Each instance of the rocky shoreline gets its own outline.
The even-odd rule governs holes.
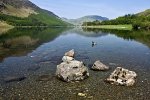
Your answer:
[[[65,82],[77,82],[82,81],[86,79],[91,76],[90,75],[89,70],[84,63],[84,62],[76,60],[74,57],[75,57],[75,53],[73,49],[67,52],[66,52],[62,58],[62,62],[58,65],[56,70],[55,77]],[[106,79],[102,79],[107,83],[108,83],[116,85],[127,86],[133,86],[136,82],[137,74],[133,71],[131,71],[127,69],[121,67],[117,67]],[[110,68],[110,67],[104,64],[99,60],[98,60],[96,61],[95,61],[93,65],[92,65],[90,69],[94,71],[101,71],[99,72],[104,73],[104,71],[108,71]],[[9,83],[9,82],[22,81],[26,79],[27,79],[27,77],[23,75],[21,76],[8,76],[3,78],[4,82]],[[48,75],[43,75],[38,78],[37,81],[47,81],[51,79],[52,78]],[[37,70],[41,67],[38,66],[37,67],[28,69],[28,71],[32,71]]]
[[[81,81],[89,77],[90,75],[90,74],[87,67],[85,65],[82,61],[75,60],[74,55],[75,57],[75,53],[73,49],[65,53],[62,59],[63,62],[61,64],[57,65],[56,74],[56,76],[57,78],[66,82],[79,81]],[[127,69],[121,67],[117,67],[111,74],[106,80],[105,78],[105,82],[107,82],[111,84],[126,86],[133,86],[135,84],[137,75],[134,71],[131,71]],[[105,71],[109,70],[109,67],[104,64],[99,60],[97,60],[93,65],[91,68],[92,70],[97,71]]]

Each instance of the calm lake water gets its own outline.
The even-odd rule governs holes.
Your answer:
[[[46,29],[14,29],[4,34],[0,35],[0,100],[150,100],[150,32],[144,31],[114,31],[116,30],[81,29],[73,28],[75,29],[55,28],[50,28]],[[76,59],[84,62],[89,68],[90,73],[90,77],[82,82],[74,83],[66,83],[59,80],[55,78],[56,65],[61,64],[61,59],[65,52],[71,49],[74,49],[76,53],[75,57]],[[117,86],[106,83],[104,81],[116,67],[123,67],[135,71],[138,75],[137,80],[135,85],[131,87]],[[90,70],[91,65],[97,60],[100,60],[111,68],[108,72],[99,72]],[[13,77],[19,77],[25,76],[20,81],[6,82],[6,79]],[[88,95],[84,98],[85,97],[79,97],[77,93],[84,93]],[[98,44],[92,47],[92,41],[94,41]]]

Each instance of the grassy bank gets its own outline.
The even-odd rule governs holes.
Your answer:
[[[98,26],[94,25],[96,26],[81,26],[84,28],[97,28],[106,29],[110,29],[123,30],[132,30],[132,25],[96,25]]]

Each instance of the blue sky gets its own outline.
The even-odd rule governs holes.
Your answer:
[[[98,15],[110,18],[111,19],[127,14],[131,14],[136,13],[142,11],[143,11],[150,8],[150,0],[29,0],[34,3],[40,7],[44,9],[46,9],[53,12],[57,15],[61,17],[72,18],[72,19],[81,17],[87,15]]]

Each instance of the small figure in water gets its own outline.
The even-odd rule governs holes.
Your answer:
[[[93,41],[92,42],[92,46],[93,48],[96,44],[97,46],[97,43]]]

